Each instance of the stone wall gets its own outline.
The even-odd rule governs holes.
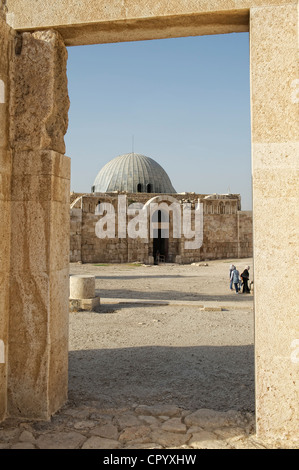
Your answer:
[[[82,258],[81,253],[81,247],[82,239],[81,241],[82,223],[82,197],[74,193],[71,193],[70,202],[71,202],[70,217],[70,261],[74,262],[81,261]]]
[[[243,257],[245,258],[253,256],[253,230],[252,211],[239,211],[238,214],[238,257]]]
[[[149,263],[153,262],[153,239],[136,239],[128,237],[118,238],[118,194],[109,194],[85,195],[73,200],[71,211],[70,262],[81,261],[85,263],[102,262],[107,263],[138,262]],[[192,263],[201,260],[252,257],[252,215],[250,211],[244,213],[238,210],[240,206],[240,199],[238,195],[207,196],[200,194],[188,193],[171,195],[170,197],[179,202],[182,210],[184,202],[190,202],[192,209],[192,230],[194,230],[194,212],[195,204],[200,201],[203,205],[203,243],[201,248],[195,249],[188,249],[185,244],[188,240],[183,237],[179,238],[173,238],[173,215],[170,211],[169,228],[169,238],[167,244],[168,262]],[[108,202],[113,205],[115,214],[115,238],[97,238],[96,233],[96,225],[102,216],[96,214],[96,207],[99,201],[103,203]],[[158,194],[134,193],[126,195],[128,204],[137,203],[146,204],[151,198],[160,197],[163,201],[163,195]],[[134,217],[127,215],[126,224]]]

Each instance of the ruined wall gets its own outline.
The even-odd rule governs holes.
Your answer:
[[[72,205],[76,199],[84,195],[85,194],[87,193],[79,193],[71,192],[70,197],[70,204]]]
[[[9,284],[10,262],[10,200],[11,172],[11,162],[12,158],[9,140],[9,113],[10,80],[9,78],[14,46],[14,33],[5,22],[3,9],[0,1],[0,422],[6,414],[7,402],[7,378],[8,356],[8,332],[9,310]]]
[[[253,252],[253,228],[252,211],[238,211],[238,257],[246,258],[252,256]]]
[[[153,239],[133,239],[128,237],[118,238],[118,203],[117,194],[86,195],[74,200],[71,211],[70,262],[81,261],[85,263],[99,262],[112,263],[134,262],[139,261],[145,263],[153,263]],[[238,210],[240,203],[239,196],[233,195],[208,199],[203,195],[188,194],[170,195],[180,202],[182,209],[184,202],[190,202],[192,206],[192,230],[194,230],[194,212],[195,204],[200,200],[203,204],[203,228],[204,234],[202,247],[198,249],[186,249],[185,244],[186,240],[182,232],[182,238],[173,238],[173,215],[170,210],[169,235],[167,250],[169,262],[190,263],[202,260],[216,259],[252,257],[252,213],[249,211],[244,214]],[[115,238],[97,238],[96,233],[96,223],[101,217],[94,212],[99,201],[103,203],[108,202],[113,205],[115,214]],[[133,193],[127,195],[127,204],[138,203],[145,204],[151,197],[162,196],[158,194]],[[135,217],[127,214],[126,224]]]
[[[118,202],[117,197],[101,195],[101,197],[87,196],[83,197],[82,212],[81,250],[82,262],[98,262],[117,263],[138,261],[147,262],[148,256],[148,246],[141,241],[127,238],[117,238],[118,230],[118,219],[117,215],[118,209]],[[99,200],[103,203],[108,202],[112,204],[116,215],[115,222],[115,226],[116,238],[105,238],[101,239],[97,237],[95,233],[97,220],[101,219],[99,215],[95,214],[96,207]],[[128,195],[128,203],[132,202],[133,195]],[[126,215],[126,224],[132,218]],[[135,199],[140,199],[140,196]]]

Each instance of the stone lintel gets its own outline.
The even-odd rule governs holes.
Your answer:
[[[256,4],[259,0],[241,0],[237,2],[218,0],[211,2],[207,0],[201,2],[178,0],[174,2],[150,0],[146,2],[139,0],[120,2],[107,2],[103,0],[88,0],[88,2],[79,2],[75,0],[68,0],[64,2],[51,2],[45,9],[44,0],[38,0],[29,3],[25,0],[7,0],[7,21],[16,31],[30,31],[46,29],[56,29],[62,36],[67,45],[76,45],[139,40],[207,34],[226,33],[248,31],[249,19],[249,9],[252,4]],[[278,0],[266,0],[271,4]]]
[[[72,46],[90,44],[95,44],[114,43],[128,41],[141,41],[154,39],[159,39],[183,37],[194,36],[243,32],[248,32],[248,24],[249,12],[247,10],[232,14],[223,13],[213,14],[196,14],[180,16],[153,18],[147,18],[91,23],[87,25],[83,25],[59,26],[55,27],[65,41],[66,46]]]
[[[6,15],[8,23],[18,31],[26,31],[42,29],[55,29],[61,33],[67,45],[75,45],[150,39],[156,38],[186,36],[201,34],[227,33],[241,31],[248,31],[248,13],[250,8],[285,4],[296,4],[297,0],[242,0],[200,0],[177,0],[170,2],[166,0],[146,0],[129,0],[121,1],[89,0],[85,1],[71,0],[66,0],[62,2],[49,2],[46,6],[44,0],[36,0],[32,2],[25,0],[6,0]]]

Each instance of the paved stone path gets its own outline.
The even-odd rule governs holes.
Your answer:
[[[288,441],[273,442],[260,440],[255,436],[254,414],[232,411],[224,412],[202,409],[192,412],[181,409],[173,405],[158,405],[154,406],[138,405],[129,408],[104,410],[99,408],[96,401],[76,406],[68,404],[64,407],[48,421],[32,421],[18,420],[10,418],[0,424],[0,449],[259,449],[296,448],[296,444]]]

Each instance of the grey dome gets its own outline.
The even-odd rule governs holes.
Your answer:
[[[134,193],[138,192],[155,193],[176,193],[166,172],[157,162],[150,158],[141,154],[129,153],[114,158],[103,167],[98,174],[95,180],[92,188],[92,192],[101,192],[124,191]]]

